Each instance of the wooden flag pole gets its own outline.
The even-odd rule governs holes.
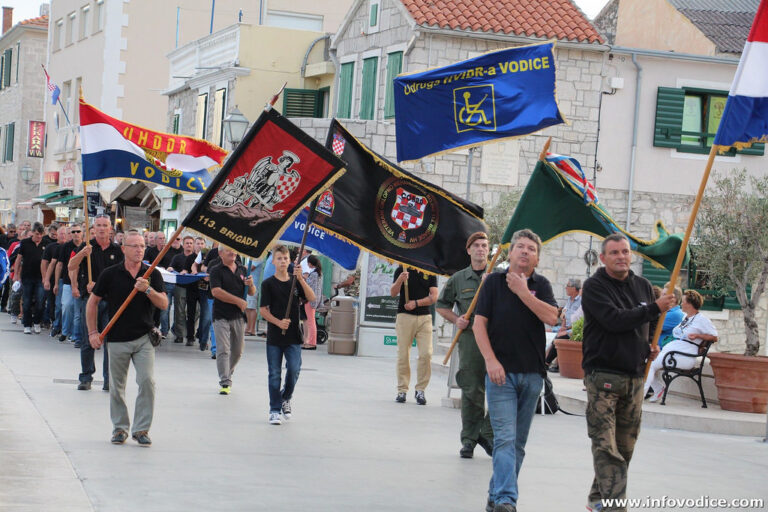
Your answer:
[[[297,260],[294,264],[294,272],[297,265],[300,266],[301,256],[303,252],[310,224],[313,222],[315,216],[314,213],[317,202],[317,197],[310,204],[310,208],[302,237]],[[290,319],[290,314],[294,293],[296,286],[296,281],[295,274],[291,274],[291,285],[288,303],[286,309],[283,319]],[[281,331],[284,336],[286,334],[286,330],[284,329]]]
[[[673,289],[678,279],[679,273],[683,263],[686,251],[693,229],[698,212],[707,184],[717,151],[716,147],[713,144],[709,156],[696,198],[693,205],[686,230],[676,261],[674,268],[670,277],[670,285]],[[652,342],[652,349],[657,347],[666,314],[666,311],[661,313],[657,323]],[[647,378],[651,362],[650,358],[645,369],[645,378]],[[672,293],[673,290],[668,290],[667,293]]]
[[[108,332],[109,332],[131,302],[138,292],[137,288],[133,288],[118,310],[104,329],[99,336],[101,341],[103,341]],[[164,257],[172,245],[172,242],[166,244],[155,259],[142,277],[148,280],[152,273],[159,263]],[[180,235],[184,228],[184,225],[180,225],[169,240],[174,241]]]
[[[408,303],[410,299],[409,298],[409,292],[408,279],[406,279],[403,284],[404,286],[405,299],[405,303]],[[404,266],[404,271],[408,273],[408,268]]]
[[[447,365],[453,351],[463,330],[464,329],[458,329],[455,335],[443,361],[443,365]],[[468,321],[475,309],[479,294],[485,280],[482,280],[464,317]],[[549,137],[545,143],[539,156],[539,160],[544,161],[553,137]],[[490,273],[496,264],[497,259],[501,252],[501,247],[499,247],[493,257],[487,268],[487,273]]]
[[[89,226],[88,205],[87,186],[86,182],[83,182],[84,206],[84,229],[85,231],[84,235],[85,245],[90,244],[90,231]],[[91,262],[91,256],[89,253],[86,257],[87,259],[86,263],[88,276],[88,285],[93,283],[92,269]]]

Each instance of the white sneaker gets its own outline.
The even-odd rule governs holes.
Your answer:
[[[35,334],[40,334],[41,332],[41,326],[38,324],[34,324],[34,330]]]
[[[31,328],[29,327],[24,327],[24,334],[31,334]]]
[[[280,415],[280,412],[270,412],[269,415],[269,423],[273,425],[279,425],[282,423]]]
[[[650,398],[649,401],[651,403],[655,403],[659,401],[662,397],[664,393],[665,387],[661,387],[661,389]]]
[[[13,315],[11,315],[11,323],[13,324],[17,324],[18,320],[18,317]]]
[[[288,400],[284,400],[282,403],[282,412],[285,419],[290,419],[292,415],[291,402]]]

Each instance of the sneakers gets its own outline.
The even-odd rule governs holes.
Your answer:
[[[222,395],[229,395],[231,392],[231,387],[229,386],[222,386],[219,391],[219,394]]]
[[[32,332],[30,327],[24,327],[24,334],[31,334]]]
[[[650,397],[654,395],[654,391],[652,387],[650,387],[644,396],[645,401],[646,400],[650,398]]]
[[[269,423],[273,425],[281,425],[282,421],[281,422],[280,412],[271,411],[269,414]]]
[[[80,382],[77,387],[78,390],[90,390],[91,388],[91,382],[89,381],[87,382]]]
[[[477,443],[479,445],[484,449],[487,454],[487,455],[492,457],[493,453],[493,442],[487,439],[482,436],[479,436]]]
[[[186,346],[194,346],[195,342],[195,340],[193,339],[188,339],[185,345]]]
[[[398,403],[405,403],[406,401],[406,393],[404,392],[398,392],[397,397],[396,395],[395,401]]]
[[[283,416],[287,419],[290,419],[292,415],[291,403],[290,400],[283,400],[282,403],[282,412]]]
[[[415,398],[418,405],[426,405],[427,403],[425,396],[424,391],[416,390],[415,393]]]
[[[590,512],[599,512],[603,510],[603,506],[601,502],[596,502],[594,503],[588,503],[586,507],[587,511]]]
[[[124,444],[128,437],[128,433],[126,431],[122,430],[118,430],[113,433],[111,440],[111,444]]]
[[[659,401],[662,397],[664,393],[665,387],[662,386],[659,391],[652,396],[649,400],[650,403],[654,403]]]
[[[493,512],[495,504],[494,503],[489,497],[487,500],[487,503],[485,509],[486,512]]]
[[[152,442],[148,435],[148,431],[140,431],[133,433],[132,438],[142,447],[151,447]]]
[[[40,334],[41,332],[41,328],[40,324],[34,324],[34,333],[36,334]]]
[[[62,343],[66,342],[68,339],[67,335],[61,334],[58,337],[58,341]]]
[[[18,317],[13,315],[11,315],[11,324],[17,324],[18,320]]]
[[[217,354],[213,353],[212,352],[211,359],[215,359],[214,360],[216,359],[216,355]]]
[[[468,459],[473,458],[474,446],[472,443],[468,442],[463,444],[461,449],[460,450],[460,457],[463,458]]]
[[[496,512],[516,512],[516,506],[510,503],[498,503],[494,505],[493,511]]]

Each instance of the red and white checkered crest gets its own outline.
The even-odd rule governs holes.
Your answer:
[[[277,193],[280,199],[277,203],[280,203],[289,197],[297,188],[301,179],[300,175],[294,170],[289,174],[282,174],[279,178],[279,182],[277,186]]]
[[[405,230],[418,228],[422,225],[427,204],[427,199],[423,196],[418,195],[410,192],[401,187],[396,190],[397,196],[391,214],[392,219],[401,229]]]

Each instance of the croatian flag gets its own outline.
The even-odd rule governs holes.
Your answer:
[[[112,178],[138,180],[157,184],[182,192],[201,193],[205,191],[220,168],[222,162],[227,154],[225,150],[204,140],[173,134],[157,132],[113,118],[89,104],[80,98],[80,131],[84,182],[95,181]]]
[[[51,93],[51,97],[52,105],[56,104],[60,95],[60,88],[54,83],[52,81],[45,68],[43,67],[44,72],[46,77],[47,89]]]
[[[768,142],[768,0],[761,0],[741,57],[714,142],[719,151],[725,151],[734,146],[740,149],[748,147],[755,142]]]
[[[553,164],[560,172],[572,185],[576,187],[584,198],[585,204],[592,203],[598,204],[597,194],[593,184],[587,180],[586,176],[579,163],[576,159],[561,155],[551,153],[547,153],[546,157],[546,161]]]

